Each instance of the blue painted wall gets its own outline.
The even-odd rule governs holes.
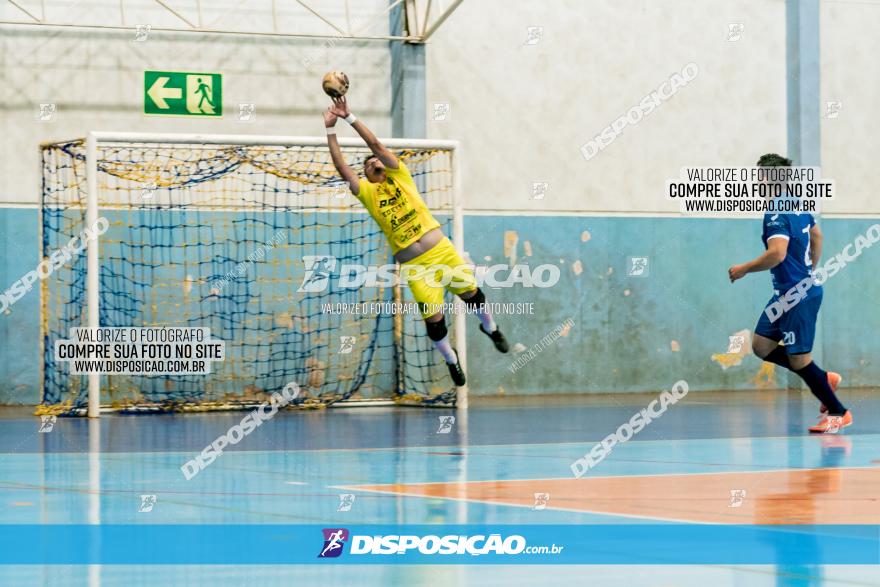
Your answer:
[[[468,337],[470,385],[474,395],[604,392],[655,391],[683,378],[696,390],[753,388],[762,363],[750,355],[725,371],[711,356],[727,352],[728,337],[741,329],[752,329],[770,293],[769,274],[753,274],[731,286],[727,278],[727,267],[754,257],[760,252],[759,221],[667,218],[467,216],[465,221],[466,249],[476,262],[503,263],[505,231],[516,231],[518,260],[531,266],[553,262],[561,267],[561,280],[554,288],[485,289],[490,301],[533,302],[535,315],[495,317],[512,342],[531,347],[569,318],[574,324],[567,336],[561,337],[513,374],[508,368],[517,355],[500,356],[470,318]],[[864,386],[875,384],[880,374],[880,336],[880,310],[874,302],[880,247],[867,250],[826,284],[821,319],[821,366],[843,373],[847,385]],[[0,403],[34,404],[39,400],[39,294],[35,288],[0,317]],[[0,208],[2,254],[0,286],[4,289],[38,264],[38,211],[30,208]],[[874,219],[824,219],[825,258],[837,252],[878,220]],[[626,275],[629,256],[649,257],[648,274],[642,278]],[[776,376],[776,386],[785,387],[789,379]],[[531,245],[531,256],[525,256],[525,240]],[[582,271],[576,275],[575,262],[580,261]]]
[[[655,391],[683,378],[696,390],[754,388],[762,362],[751,355],[725,370],[711,356],[728,352],[728,337],[743,329],[751,331],[771,294],[769,273],[752,274],[732,285],[728,282],[727,267],[756,257],[762,250],[759,220],[611,217],[513,217],[473,216],[466,218],[466,248],[476,261],[489,254],[495,263],[503,259],[503,232],[516,230],[519,240],[519,260],[530,264],[559,263],[563,272],[559,285],[550,289],[487,289],[487,297],[499,301],[535,301],[535,316],[498,316],[498,321],[510,340],[531,347],[570,317],[575,323],[567,337],[561,337],[513,374],[508,368],[513,359],[498,355],[474,324],[468,331],[469,375],[475,393],[533,394],[540,393]],[[880,310],[874,302],[880,246],[870,249],[827,282],[820,320],[823,338],[816,343],[820,365],[843,373],[848,386],[874,385],[880,373],[880,365],[874,358],[880,351]],[[876,219],[826,219],[821,222],[825,236],[823,261],[864,232]],[[641,278],[626,275],[630,256],[648,256],[648,275]],[[768,386],[786,388],[789,377],[777,374]],[[523,241],[530,242],[533,256],[523,259]],[[580,260],[582,272],[576,275],[572,264]]]
[[[36,287],[0,316],[0,404],[37,403],[39,396],[40,369],[41,361],[39,338],[40,302],[39,292]],[[36,208],[0,208],[0,290],[6,290],[11,284],[36,267],[39,262],[39,214]]]

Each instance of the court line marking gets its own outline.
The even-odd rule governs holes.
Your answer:
[[[224,451],[223,455],[234,453],[273,453],[290,452],[301,453],[347,451],[353,452],[410,451],[449,449],[462,449],[504,447],[525,447],[557,445],[561,446],[584,445],[591,447],[602,440],[603,436],[596,441],[573,441],[497,444],[422,445],[401,447],[333,448],[288,448],[272,450],[262,449]],[[656,439],[630,440],[625,444],[640,443],[704,443],[708,441],[743,441],[820,439],[827,436],[814,434],[799,436],[755,436],[672,439],[666,438]],[[112,455],[138,455],[142,454],[179,455],[188,455],[199,454],[195,448],[191,451],[177,449],[173,451],[148,450],[142,451],[100,451],[101,454]],[[89,455],[88,451],[47,452],[43,451],[17,451],[12,452],[0,452],[0,456],[5,455],[32,455],[36,454],[55,455]],[[839,437],[858,438],[880,438],[880,433],[853,434],[849,433]]]
[[[656,473],[605,475],[598,475],[590,478],[615,478],[639,476],[664,476],[683,475],[756,473],[782,471],[798,471],[815,470],[815,468],[774,468],[774,464],[754,464],[757,469],[745,471],[741,469],[733,471],[722,471],[716,470],[701,472]],[[155,455],[162,455],[167,458],[171,458],[175,454],[190,454],[187,452],[181,453],[134,452],[120,453],[103,453],[103,458],[108,465],[119,464],[126,462],[126,455],[135,455],[149,458]],[[740,467],[749,466],[739,463],[708,463],[698,460],[676,463],[682,466]],[[254,473],[272,476],[272,471],[255,470],[234,465],[230,462],[231,466],[227,467],[221,464],[216,465],[221,469],[232,471],[245,470]],[[720,441],[726,440],[731,441],[743,440],[780,439],[790,440],[792,437],[738,437],[725,439],[709,439]],[[535,443],[533,444],[505,445],[493,445],[507,448],[516,447],[537,447],[560,444],[583,444],[581,443]],[[292,454],[292,450],[257,450],[253,451],[230,451],[252,454],[258,453],[268,455],[283,453]],[[394,450],[404,452],[412,452],[413,446],[402,449],[396,448],[370,449],[374,452]],[[871,464],[853,465],[844,468],[856,469],[867,468],[875,468]],[[493,458],[492,454],[484,452],[475,454],[468,454],[465,458],[476,456]],[[639,460],[641,463],[663,465],[664,461]],[[706,439],[688,439],[679,442],[704,443]],[[669,442],[662,439],[647,439],[633,442]],[[161,459],[150,458],[156,464],[164,464],[165,458]],[[556,479],[563,480],[573,477],[541,477],[550,480]],[[359,449],[318,449],[316,450],[353,451]],[[852,437],[867,437],[880,436],[880,435],[848,435]],[[449,481],[428,481],[424,484],[446,483]],[[511,481],[529,481],[535,479],[511,479]],[[809,438],[820,439],[815,436],[793,437],[795,438]],[[417,451],[426,448],[435,449],[439,447],[418,447]],[[277,472],[275,476],[286,476],[285,472]],[[49,453],[65,456],[69,453]],[[631,460],[625,459],[619,462],[631,463]],[[370,485],[383,485],[383,483],[370,483]],[[315,480],[320,485],[322,480]],[[470,482],[481,482],[479,479]],[[558,458],[569,458],[560,456]]]
[[[830,467],[784,468],[770,470],[748,471],[710,471],[690,473],[656,473],[636,474],[585,476],[577,479],[573,476],[559,477],[495,479],[489,479],[477,481],[465,481],[461,483],[494,483],[512,481],[516,482],[539,481],[548,481],[571,480],[575,481],[591,479],[620,479],[642,477],[669,477],[714,475],[723,474],[727,475],[734,474],[757,474],[783,472],[801,472],[831,470],[851,470],[874,469],[880,471],[880,466],[872,465],[864,465],[860,466]],[[435,482],[417,482],[403,483],[410,485],[430,485],[460,483],[456,481],[437,481]],[[371,484],[375,485],[390,485],[388,484]]]
[[[586,445],[591,448],[605,438],[603,437],[593,442],[587,441],[542,442],[534,443],[496,444],[417,446],[365,449],[313,449],[317,450],[419,450],[424,449],[459,448],[510,447],[523,447],[557,445]],[[629,440],[625,444],[638,443],[667,443],[674,442],[697,443],[704,443],[708,441],[734,441],[776,440],[819,439],[824,436],[813,434],[798,436],[754,436],[671,439],[667,438],[655,439]],[[866,434],[846,434],[839,437],[860,438],[875,437],[880,439],[880,433],[868,433]]]
[[[818,471],[831,469],[846,470],[877,469],[873,466],[848,466],[848,467],[790,468],[774,469],[770,471],[712,471],[692,473],[668,473],[598,476],[589,478],[603,479],[608,478],[619,479],[629,477],[674,477],[686,475],[729,474],[754,474],[772,472]],[[665,517],[614,513],[589,509],[581,509],[547,506],[551,510],[611,517],[697,524],[709,524],[709,522],[696,521],[670,516]],[[376,493],[392,496],[404,496],[425,499],[439,496],[428,496],[416,493],[374,489],[367,489],[365,485],[326,485],[327,489],[340,489]],[[449,501],[468,502],[486,505],[508,506],[532,510],[531,506],[495,501],[450,497],[438,497]],[[180,504],[249,514],[270,515],[264,512],[255,512],[238,508],[233,508],[196,503],[178,502]],[[91,493],[91,490],[70,487],[58,488],[42,487],[51,491]],[[402,483],[398,485],[428,485],[462,483],[457,481],[442,481],[436,482]],[[520,481],[565,480],[573,477],[564,477],[560,478],[510,479],[505,481]],[[116,490],[100,490],[99,493],[108,494],[137,493],[133,490],[126,491]],[[492,483],[500,480],[472,480],[463,483]],[[162,493],[182,494],[191,492],[166,491]],[[228,495],[228,492],[217,492],[216,495]],[[273,497],[285,494],[265,494]],[[262,451],[270,454],[278,451]],[[372,485],[390,485],[379,483],[373,483]],[[20,485],[15,483],[7,483],[7,485]],[[289,516],[297,519],[302,516]],[[150,454],[148,453],[128,453],[132,454]]]
[[[332,489],[354,490],[426,499],[442,499],[451,501],[473,503],[485,505],[506,506],[533,511],[533,506],[497,501],[482,500],[478,499],[429,495],[408,492],[374,489],[363,486],[327,486]],[[662,517],[646,515],[625,514],[587,509],[568,508],[548,505],[544,510],[550,510],[577,513],[582,513],[632,519],[643,519],[664,522],[673,522],[691,524],[713,525],[717,522],[705,522],[674,517]],[[405,483],[397,485],[431,485],[442,484],[449,485],[458,484],[465,485],[469,483],[497,483],[507,481],[548,481],[576,479],[570,477],[560,478],[489,480],[482,481]],[[719,474],[718,472],[697,473],[628,475],[590,478],[612,478],[616,479],[640,477],[655,477],[660,476],[669,477],[698,475]],[[817,471],[831,469],[843,470],[850,469],[876,469],[880,472],[880,467],[828,467],[830,468],[796,469],[780,469],[775,472]],[[746,471],[744,472],[719,472],[722,474],[764,473],[768,471]]]
[[[186,501],[179,499],[171,499],[163,498],[163,503],[167,504],[247,515],[275,518],[282,517],[297,521],[299,523],[308,523],[317,524],[326,522],[325,518],[317,518],[300,514],[281,512],[274,510],[267,512],[256,510],[243,509],[242,507],[212,504],[201,501]],[[91,489],[59,488],[47,486],[34,486],[32,487],[21,487],[21,489],[33,488],[34,490],[64,493],[93,494],[110,498],[141,494],[142,490]],[[240,496],[281,497],[286,498],[300,496],[304,494],[272,494],[249,493],[213,492],[189,492],[163,491],[157,495],[177,495],[184,496],[188,495],[201,496],[207,495],[214,496]],[[326,494],[319,493],[303,495],[307,496],[329,497],[335,495],[330,493]],[[180,521],[175,516],[174,521]],[[12,523],[1,521],[0,523]],[[204,523],[199,521],[194,523]]]
[[[410,452],[431,449],[451,448],[464,449],[487,447],[502,447],[506,448],[523,447],[536,447],[562,445],[585,445],[581,442],[567,442],[557,443],[548,442],[544,443],[514,444],[479,445],[471,446],[454,445],[417,447],[397,447],[362,449],[345,448],[315,449],[300,451],[293,449],[271,450],[235,450],[225,454],[241,453],[246,454],[260,454],[269,455],[283,453],[303,453],[332,451],[369,452],[393,451]],[[171,459],[174,455],[190,455],[191,451],[159,452],[155,451],[121,452],[101,452],[108,465],[127,462],[127,456],[138,456],[153,457],[157,454]],[[763,469],[748,471],[714,471],[687,473],[646,473],[638,475],[627,474],[594,476],[590,478],[616,478],[629,476],[688,475],[726,473],[725,474],[766,472],[772,464],[754,465]],[[776,437],[735,437],[708,439],[684,439],[673,442],[690,443],[713,441],[733,441],[787,440],[798,438],[819,440],[820,436],[801,436],[795,437],[780,436]],[[10,456],[23,456],[35,454],[67,456],[72,454],[88,457],[88,452],[47,453],[14,452],[0,454]],[[701,461],[678,462],[682,465],[743,466],[739,463],[731,464],[708,463]],[[261,471],[239,467],[225,467],[221,464],[219,469],[241,470],[272,475],[272,471]],[[633,443],[642,443],[671,442],[666,439],[646,439],[629,441]],[[774,468],[769,471],[793,471],[814,470],[810,468]],[[851,438],[861,438],[880,437],[876,434],[845,435]],[[479,456],[492,457],[489,453],[475,454],[471,453],[465,456]],[[875,468],[869,465],[850,466],[846,468]],[[646,463],[664,464],[664,461],[639,461]],[[547,479],[568,479],[572,477],[543,477]],[[155,464],[165,464],[160,460],[152,459]],[[277,476],[286,476],[286,473],[278,472]],[[443,481],[422,483],[446,483]],[[517,479],[524,482],[532,479]]]
[[[481,500],[470,498],[429,496],[422,494],[371,489],[360,489],[356,486],[330,486],[334,489],[354,490],[384,494],[388,495],[427,499],[441,499],[460,503],[464,502],[478,504],[485,506],[495,506],[510,507],[532,511],[532,507],[520,504]],[[684,523],[693,523],[710,524],[705,522],[695,522],[670,518],[660,518],[649,516],[640,516],[629,514],[621,514],[589,510],[549,506],[543,509],[573,513],[589,514],[613,517],[619,517],[635,519],[646,519],[663,522],[674,521]],[[497,524],[505,524],[503,521]]]
[[[649,520],[659,522],[672,522],[688,524],[714,525],[718,523],[672,517],[674,516],[665,517],[617,513],[590,509],[580,509],[552,506],[547,505],[543,511],[550,510],[563,512],[622,518],[638,520]],[[399,492],[369,489],[360,489],[358,490],[398,496],[427,499],[443,499],[448,501],[473,503],[485,506],[494,506],[511,507],[533,511],[533,506],[497,501],[488,501],[469,498],[430,496],[405,492]],[[339,486],[334,488],[349,490],[356,490],[356,487]],[[498,522],[498,524],[505,524],[505,522]]]

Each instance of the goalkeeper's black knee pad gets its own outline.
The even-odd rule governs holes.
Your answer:
[[[485,296],[482,291],[478,288],[473,296],[469,299],[463,300],[466,306],[470,308],[477,308],[485,304],[486,300]]]
[[[433,322],[425,321],[428,336],[433,341],[439,341],[446,337],[448,331],[445,322],[445,318],[437,322]]]

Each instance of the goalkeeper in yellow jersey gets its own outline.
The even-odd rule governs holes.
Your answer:
[[[333,98],[334,104],[323,113],[333,165],[348,184],[352,193],[364,206],[383,231],[401,268],[401,273],[409,276],[407,281],[425,321],[428,336],[446,361],[452,379],[457,386],[465,385],[466,379],[456,352],[450,344],[442,308],[445,288],[439,283],[448,283],[445,289],[458,296],[479,317],[481,331],[491,338],[497,350],[507,353],[510,347],[487,308],[484,294],[478,287],[471,268],[465,264],[426,206],[406,165],[384,146],[366,126],[351,113],[346,99]],[[363,162],[366,179],[360,178],[345,162],[335,134],[335,125],[340,118],[346,120],[363,139],[372,152]]]

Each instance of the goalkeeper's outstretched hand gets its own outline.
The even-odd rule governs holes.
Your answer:
[[[349,106],[345,97],[333,98],[333,106],[328,110],[339,118],[347,118],[350,114],[350,110]]]

